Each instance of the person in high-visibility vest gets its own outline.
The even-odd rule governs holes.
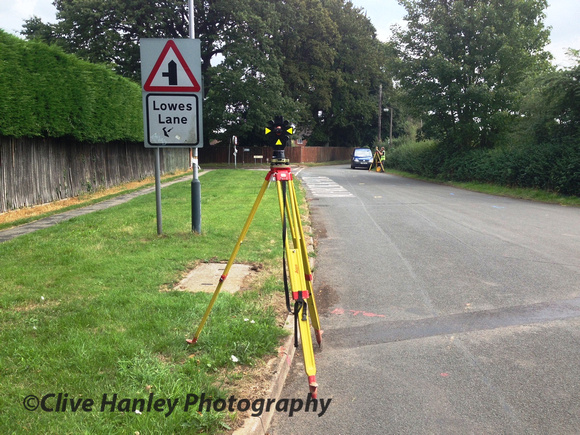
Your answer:
[[[386,157],[385,147],[381,147],[380,154],[380,160],[382,169],[384,172],[384,164]]]

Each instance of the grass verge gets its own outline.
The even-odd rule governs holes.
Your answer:
[[[529,200],[566,206],[580,206],[580,198],[573,196],[563,195],[556,192],[550,192],[538,189],[524,188],[516,188],[485,183],[467,182],[443,181],[389,168],[385,168],[388,173],[414,179],[452,186],[464,189],[498,196],[502,196],[519,199]]]
[[[164,188],[162,192],[164,236],[156,236],[155,194],[144,195],[122,205],[76,218],[53,227],[22,236],[0,245],[0,339],[2,343],[0,389],[0,433],[218,433],[229,428],[235,416],[227,410],[198,412],[197,405],[184,410],[187,395],[226,400],[233,394],[231,387],[244,375],[239,366],[254,366],[266,355],[274,353],[284,332],[269,301],[281,291],[281,281],[271,275],[259,287],[235,295],[221,294],[196,345],[187,347],[184,339],[192,336],[211,298],[211,294],[159,290],[172,287],[195,262],[227,260],[262,184],[265,171],[216,170],[204,175],[202,201],[202,236],[191,233],[190,182],[183,182]],[[280,261],[280,218],[275,189],[269,188],[264,198],[237,258],[237,262],[260,263],[267,271]],[[45,409],[25,410],[25,397],[33,405],[31,395],[44,400]],[[170,414],[167,399],[180,401]],[[146,407],[158,400],[160,412]]]

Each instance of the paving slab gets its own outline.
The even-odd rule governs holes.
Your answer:
[[[215,290],[226,267],[227,263],[201,263],[195,267],[192,271],[175,286],[175,290],[194,292],[206,292],[213,293]],[[221,289],[222,292],[235,293],[249,284],[249,283],[258,273],[256,266],[243,264],[233,264],[230,269],[228,274]]]

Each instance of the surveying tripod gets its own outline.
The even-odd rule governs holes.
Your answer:
[[[376,168],[377,173],[378,172],[380,171],[379,166],[382,170],[382,172],[385,172],[383,164],[381,152],[377,149],[374,154],[373,159],[373,161],[369,167],[368,171],[372,170],[373,166],[377,167]]]
[[[308,313],[309,311],[317,343],[321,345],[321,328],[312,285],[313,279],[308,256],[291,169],[289,165],[289,160],[284,158],[283,144],[282,140],[287,137],[283,130],[289,124],[278,116],[270,128],[266,128],[266,135],[274,133],[274,154],[271,165],[249,215],[203,317],[193,338],[186,341],[190,344],[195,344],[215,302],[249,228],[261,201],[270,182],[275,181],[277,190],[282,226],[283,264],[287,309],[294,315],[295,337],[294,347],[298,346],[298,331],[301,339],[305,370],[308,377],[309,388],[313,398],[317,398],[316,370],[312,338]],[[292,312],[290,304],[290,289],[295,304]],[[292,127],[285,129],[286,133],[292,134]],[[288,277],[291,285],[288,289]]]

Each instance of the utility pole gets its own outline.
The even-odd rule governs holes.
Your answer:
[[[389,148],[392,147],[392,139],[393,121],[393,107],[391,106],[389,107],[390,115],[390,127],[389,144]]]
[[[380,84],[379,95],[378,124],[378,142],[381,143],[382,141],[381,128],[382,130],[382,84]]]

